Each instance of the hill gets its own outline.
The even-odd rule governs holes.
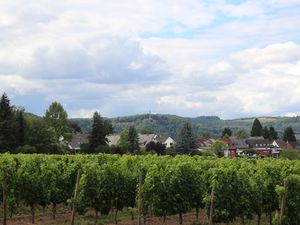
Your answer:
[[[140,115],[136,115],[112,118],[108,119],[113,125],[115,133],[120,133],[124,129],[128,128],[130,125],[134,125],[139,132],[144,131],[152,131],[158,134],[164,134],[176,136],[185,122],[191,123],[195,134],[199,136],[205,134],[209,134],[215,136],[220,135],[224,127],[230,127],[234,131],[241,129],[243,129],[249,133],[254,119],[255,118],[243,118],[239,119],[223,120],[216,116],[201,116],[193,118],[176,116],[177,115],[159,114],[153,114],[150,120],[148,114],[142,114]],[[278,132],[282,133],[287,126],[292,126],[296,133],[300,133],[300,117],[258,117],[263,126],[268,126],[273,125]],[[70,122],[78,124],[84,132],[89,132],[91,128],[91,119],[79,118],[70,119]]]

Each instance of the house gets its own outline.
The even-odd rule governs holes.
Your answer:
[[[272,157],[272,150],[273,146],[271,141],[267,140],[266,140],[262,137],[251,137],[246,140],[246,142],[249,146],[249,148],[252,148],[256,150],[257,157],[263,158],[266,157]]]
[[[263,149],[270,148],[272,146],[272,142],[268,140],[262,139],[258,139],[248,138],[246,141],[247,145],[248,143],[249,148],[253,148],[258,150],[259,149]]]
[[[198,146],[198,147],[202,148],[200,147],[210,147],[216,140],[216,139],[208,137],[204,137],[202,138],[198,138],[197,137],[196,142]]]
[[[224,151],[224,156],[227,157],[236,157],[237,155],[237,148],[235,144],[231,139],[227,138],[223,138],[219,140],[223,142],[228,146],[228,149]]]
[[[237,155],[242,155],[243,151],[247,149],[249,149],[249,144],[247,144],[246,140],[247,140],[246,138],[230,137],[229,139],[233,142],[236,148]]]
[[[176,143],[175,139],[171,138],[173,137],[169,137],[162,143],[166,145],[166,149],[167,148],[173,147]]]
[[[80,150],[80,145],[83,144],[88,143],[88,134],[82,133],[75,133],[72,138],[70,142],[69,141],[68,146],[70,150],[70,151],[75,153]]]
[[[140,149],[141,148],[145,148],[145,147],[148,143],[152,141],[155,142],[159,142],[159,138],[158,135],[154,134],[138,134],[138,140]],[[120,136],[119,134],[115,134],[113,135],[109,135],[106,137],[108,141],[108,145],[110,146],[114,145],[118,145],[119,144]]]
[[[276,158],[280,157],[280,154],[281,150],[286,149],[287,147],[287,143],[285,141],[279,140],[273,140],[272,145],[273,146],[272,153],[272,157]]]
[[[115,135],[110,135],[106,136],[107,142],[108,145],[110,146],[114,145],[114,146],[118,145],[118,143],[120,139],[120,135],[118,134],[113,134]]]
[[[279,140],[273,140],[272,144],[274,148],[281,150],[287,148],[287,143],[285,141]]]
[[[145,148],[147,144],[151,142],[155,142],[155,143],[159,142],[159,136],[155,134],[138,134],[138,139],[140,148]]]
[[[160,136],[158,141],[166,146],[166,148],[169,148],[175,146],[176,142],[175,139],[170,136]]]

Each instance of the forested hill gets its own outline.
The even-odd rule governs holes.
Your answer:
[[[220,135],[224,127],[230,127],[233,131],[237,131],[239,129],[243,129],[249,133],[254,119],[255,118],[248,118],[227,120],[223,120],[216,116],[202,116],[194,118],[182,117],[174,115],[170,115],[156,114],[152,115],[150,120],[148,114],[141,115],[136,115],[109,119],[113,125],[115,133],[120,133],[123,129],[127,128],[131,125],[134,125],[139,132],[143,131],[146,132],[153,132],[159,134],[165,134],[169,135],[176,136],[184,123],[187,122],[191,123],[192,126],[196,135],[210,134],[211,135]],[[284,129],[288,126],[292,126],[296,133],[300,133],[300,117],[261,117],[259,119],[263,126],[268,126],[273,125],[278,132],[282,133]],[[83,131],[88,132],[91,126],[91,119],[75,118],[77,119],[69,119],[73,123],[77,123],[81,127]]]

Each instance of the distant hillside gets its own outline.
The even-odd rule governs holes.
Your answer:
[[[166,115],[158,114],[152,115],[152,119],[150,121],[148,114],[136,115],[109,119],[113,125],[115,133],[120,133],[124,129],[129,127],[130,125],[134,125],[139,132],[145,128],[153,130],[156,134],[166,134],[176,136],[179,132],[182,126],[186,122],[190,122],[194,130],[195,134],[199,136],[205,134],[209,134],[215,136],[220,135],[224,127],[230,127],[234,131],[239,129],[243,129],[249,132],[251,128],[254,118],[247,118],[226,120],[222,120],[216,116],[202,116],[194,118],[182,117],[174,115]],[[295,133],[300,133],[300,117],[261,117],[259,119],[263,126],[268,126],[273,125],[278,132],[282,133],[284,129],[288,126],[293,126]],[[84,132],[89,132],[91,128],[91,120],[89,119],[75,118],[77,119],[70,119],[70,122],[78,124]]]

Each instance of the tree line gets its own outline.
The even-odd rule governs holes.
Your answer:
[[[23,108],[18,108],[11,106],[7,95],[4,93],[1,98],[0,103],[0,152],[25,153],[41,153],[54,154],[65,153],[68,148],[68,143],[71,139],[73,134],[81,131],[80,127],[76,124],[69,123],[67,113],[59,102],[53,102],[46,111],[42,118],[26,116]],[[177,137],[177,144],[171,148],[167,149],[160,142],[151,142],[144,149],[140,149],[137,131],[132,124],[129,128],[123,130],[120,135],[120,140],[117,146],[108,146],[107,135],[114,133],[113,127],[109,120],[105,119],[97,112],[95,112],[91,121],[92,125],[91,131],[88,137],[88,143],[81,145],[81,153],[110,153],[123,154],[127,153],[132,154],[144,154],[152,152],[162,155],[167,154],[171,155],[182,154],[187,154],[191,155],[200,154],[197,148],[196,138],[194,134],[194,130],[190,123],[183,123],[181,128]],[[278,133],[273,126],[267,127],[263,127],[258,119],[254,119],[251,131],[251,136],[262,136],[266,139],[275,140],[279,138]],[[283,140],[287,142],[295,142],[296,140],[292,127],[287,127],[283,135]],[[223,137],[230,137],[233,133],[228,126],[222,132]],[[244,139],[247,135],[241,130],[234,135]],[[146,133],[150,130],[145,130]]]
[[[72,139],[73,133],[82,131],[79,126],[68,121],[68,114],[60,103],[56,102],[51,103],[51,104],[46,111],[43,117],[28,116],[23,108],[18,108],[10,104],[8,96],[4,93],[1,97],[0,102],[0,152],[2,153],[6,152],[17,153],[35,153],[58,154],[65,153],[68,148],[68,142]],[[89,136],[89,145],[86,149],[86,153],[93,153],[99,145],[106,145],[106,136],[113,132],[112,125],[102,118],[98,112],[95,112],[93,118],[93,130]]]
[[[279,139],[279,135],[278,133],[272,125],[268,127],[267,125],[263,127],[261,123],[258,118],[255,118],[252,125],[250,135],[252,137],[257,137],[261,136],[265,139],[271,140],[275,140]],[[289,126],[285,128],[282,136],[282,140],[286,142],[296,142],[296,139],[294,131],[292,127],[290,126]],[[229,127],[225,127],[222,132],[222,137],[229,137],[233,135],[232,131]],[[237,137],[241,138],[245,138],[248,136],[247,135],[244,131],[240,130],[239,132],[235,134]]]

